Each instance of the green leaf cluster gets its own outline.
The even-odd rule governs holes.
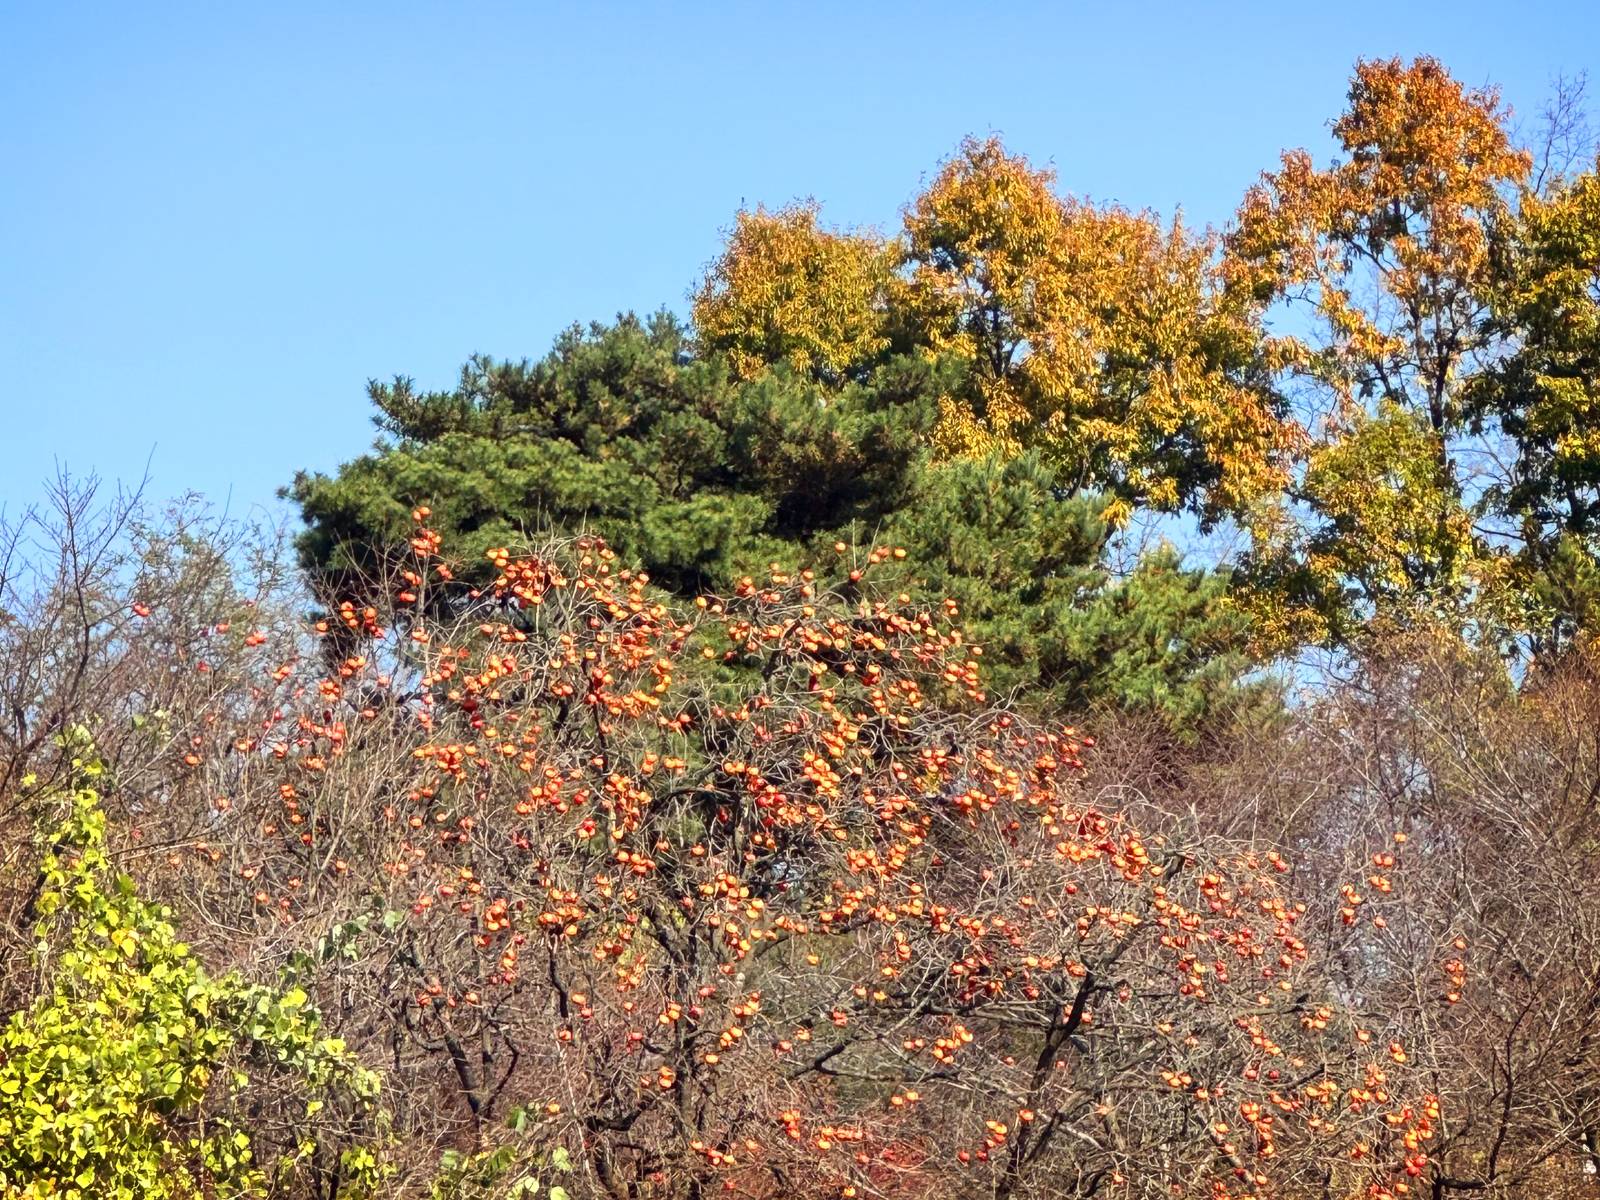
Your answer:
[[[1499,245],[1498,284],[1492,295],[1492,332],[1514,349],[1472,381],[1468,391],[1469,407],[1478,426],[1497,428],[1513,451],[1512,463],[1486,497],[1489,510],[1511,520],[1519,540],[1518,560],[1535,626],[1543,643],[1560,647],[1579,629],[1593,629],[1600,614],[1600,166],[1596,167],[1556,186],[1547,196],[1526,196],[1516,218],[1506,224]]]
[[[376,1130],[377,1078],[354,1061],[339,1041],[321,1036],[318,1017],[300,988],[279,989],[208,973],[178,938],[165,910],[138,897],[131,880],[112,874],[105,847],[106,821],[94,783],[102,774],[84,735],[75,734],[74,780],[64,794],[38,797],[47,807],[65,810],[46,837],[34,904],[37,969],[44,983],[40,996],[0,1027],[0,1194],[32,1200],[181,1200],[279,1195],[295,1180],[315,1176],[322,1195],[356,1198],[372,1194],[383,1176],[372,1140],[352,1136],[351,1130]]]
[[[445,1150],[431,1186],[431,1200],[570,1200],[570,1192],[557,1181],[575,1170],[571,1153],[561,1144],[547,1150],[529,1149],[526,1136],[537,1127],[537,1119],[525,1107],[517,1107],[507,1117],[505,1138],[495,1145],[472,1152]]]

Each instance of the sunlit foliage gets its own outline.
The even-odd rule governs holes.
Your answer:
[[[740,211],[720,257],[713,263],[693,305],[693,319],[698,338],[707,349],[725,353],[735,373],[750,379],[780,362],[824,380],[839,381],[860,374],[888,350],[888,295],[897,250],[870,234],[828,231],[818,225],[819,207],[813,202],[777,210]]]

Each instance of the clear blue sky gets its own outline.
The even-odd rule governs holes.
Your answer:
[[[1325,151],[1354,58],[1434,52],[1469,83],[1497,82],[1525,118],[1536,115],[1554,75],[1600,67],[1600,4],[1553,3],[976,4],[972,3],[642,4],[79,4],[0,0],[0,505],[13,511],[37,497],[56,460],[112,478],[138,478],[149,461],[156,496],[197,488],[240,513],[265,505],[299,467],[331,468],[371,443],[364,380],[401,373],[447,387],[467,354],[540,355],[561,326],[630,309],[679,308],[738,204],[815,194],[833,221],[891,226],[924,177],[966,132],[1001,131],[1011,146],[1058,168],[1064,189],[1221,223],[1251,179],[1290,144]]]

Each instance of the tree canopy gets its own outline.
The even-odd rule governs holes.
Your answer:
[[[1373,622],[1441,621],[1525,655],[1559,650],[1594,619],[1597,565],[1593,385],[1595,170],[1538,174],[1494,90],[1468,88],[1427,57],[1359,62],[1334,132],[1341,153],[1324,168],[1296,149],[1248,191],[1230,228],[1217,232],[1061,192],[1055,175],[992,138],[966,138],[906,206],[897,232],[828,226],[815,200],[740,211],[692,299],[690,326],[664,313],[568,330],[540,361],[471,360],[453,391],[419,394],[406,378],[370,387],[384,441],[331,476],[301,475],[289,489],[307,522],[300,553],[331,598],[357,600],[418,504],[474,550],[538,531],[599,532],[680,599],[784,561],[847,571],[855,548],[881,538],[901,546],[907,588],[930,602],[959,595],[972,633],[988,644],[995,685],[1065,709],[1157,710],[1187,737],[1235,706],[1243,680],[1304,647],[1349,648]],[[1232,553],[1183,561],[1174,543],[1232,530]],[[1154,524],[1168,535],[1134,556],[1132,530]],[[1124,650],[1086,669],[1076,658],[1109,644]],[[1137,627],[1149,661],[1126,659],[1127,633]]]
[[[0,1196],[225,1200],[1090,1200],[1578,1200],[1600,1172],[1600,741],[1600,170],[1561,99],[1542,148],[1524,145],[1499,98],[1425,58],[1357,63],[1329,164],[1291,150],[1249,190],[1226,230],[1088,200],[996,137],[961,141],[886,232],[827,223],[813,200],[739,211],[681,319],[666,311],[566,329],[538,359],[470,358],[449,390],[373,381],[376,444],[331,473],[301,473],[286,490],[305,520],[293,545],[236,522],[71,487],[0,535]]]

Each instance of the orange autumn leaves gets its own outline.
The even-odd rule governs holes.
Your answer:
[[[1262,299],[1294,295],[1312,310],[1319,341],[1287,336],[1275,342],[1275,354],[1327,387],[1340,415],[1373,394],[1423,414],[1437,434],[1453,420],[1454,392],[1475,342],[1488,291],[1493,226],[1510,215],[1510,200],[1529,175],[1530,155],[1512,143],[1496,92],[1464,88],[1434,59],[1420,58],[1410,64],[1389,60],[1358,63],[1346,110],[1333,126],[1345,157],[1325,170],[1318,170],[1305,150],[1292,151],[1247,194],[1230,240],[1227,264],[1230,286],[1253,289]]]
[[[1056,196],[1053,171],[1035,169],[993,140],[966,142],[906,212],[907,304],[923,344],[973,362],[975,401],[947,409],[942,438],[947,452],[961,454],[1036,448],[1081,488],[1105,487],[1165,512],[1193,502],[1210,516],[1235,508],[1281,480],[1282,455],[1292,436],[1272,411],[1271,398],[1247,380],[1256,315],[1246,306],[1228,307],[1213,278],[1214,243],[1147,214]]]
[[[1087,738],[988,706],[979,661],[950,605],[931,612],[871,588],[893,549],[842,553],[843,592],[812,572],[777,568],[691,606],[669,606],[598,539],[489,553],[496,575],[481,591],[459,584],[423,525],[390,613],[353,609],[328,624],[366,639],[329,666],[310,656],[267,690],[271,714],[231,756],[260,800],[228,809],[229,821],[254,821],[250,884],[263,922],[305,919],[332,889],[370,889],[392,914],[368,930],[370,970],[395,973],[416,1036],[442,1046],[468,1033],[516,1047],[513,1094],[541,1116],[543,1135],[620,1179],[691,1178],[740,1194],[781,1175],[805,1195],[927,1195],[942,1176],[1005,1194],[1037,1194],[1066,1162],[1175,1194],[1245,1197],[1325,1171],[1373,1195],[1403,1195],[1436,1117],[1381,1030],[1358,1029],[1329,999],[1308,1022],[1299,999],[1316,975],[1282,858],[1225,846],[1182,846],[1098,805],[1078,780]],[[372,800],[362,819],[339,811],[359,778]]]

